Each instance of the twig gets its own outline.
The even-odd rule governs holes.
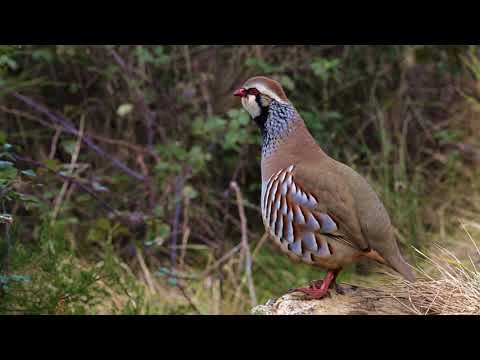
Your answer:
[[[184,178],[182,175],[178,175],[175,182],[175,209],[173,218],[172,223],[172,232],[170,244],[171,248],[170,257],[172,266],[174,269],[176,265],[177,249],[177,241],[179,224],[182,205],[181,198],[182,200],[182,192],[184,185]]]
[[[62,180],[66,180],[73,183],[89,194],[97,200],[104,208],[113,213],[117,215],[117,211],[95,194],[95,192],[77,180],[75,178],[58,173],[50,169],[43,164],[37,161],[24,157],[17,155],[13,155],[16,161],[28,163],[36,168],[40,168],[44,169],[48,171],[57,177],[61,178]]]
[[[52,140],[50,152],[49,157],[49,159],[53,159],[55,155],[57,149],[58,141],[62,132],[62,127],[58,126],[55,132],[54,136]]]
[[[153,157],[158,160],[158,156],[154,153],[147,149],[128,142],[124,140],[107,138],[100,135],[85,132],[85,136],[87,136],[98,141],[108,144],[121,146],[139,153],[149,155]],[[53,130],[58,131],[58,129],[64,129],[63,126],[59,127],[51,124],[43,120],[28,113],[20,111],[16,109],[11,109],[0,105],[0,111],[16,116],[24,118],[38,123],[44,126]],[[50,158],[53,158],[51,150]]]
[[[254,250],[252,256],[253,261],[255,260],[258,255],[259,252],[268,239],[269,237],[267,232],[265,232],[258,244]]]
[[[210,275],[212,271],[216,270],[219,266],[228,260],[239,251],[241,250],[242,246],[242,244],[240,244],[235,247],[228,252],[228,253],[223,256],[212,265],[208,268],[202,273],[201,278],[204,278]]]
[[[257,299],[254,284],[252,273],[252,259],[250,250],[248,242],[247,222],[243,205],[243,200],[239,185],[234,181],[230,183],[230,187],[235,191],[236,195],[239,214],[241,222],[242,242],[243,249],[245,253],[245,274],[247,278],[248,286],[249,291],[252,305],[252,307],[257,306]]]
[[[184,297],[189,303],[196,313],[200,315],[202,314],[198,308],[192,300],[188,295],[184,287],[183,287],[178,281],[177,286],[181,291]]]
[[[12,96],[39,112],[45,115],[55,124],[60,125],[69,133],[75,136],[79,136],[79,132],[74,127],[69,120],[60,115],[56,115],[43,106],[29,98],[16,92],[11,92]],[[107,153],[92,141],[88,136],[84,136],[82,139],[85,144],[100,156],[112,162],[115,166],[123,171],[130,176],[140,181],[148,181],[149,179],[135,171],[131,169],[121,161]]]
[[[189,222],[189,217],[190,199],[189,197],[185,197],[184,202],[184,210],[183,221],[182,230],[183,234],[182,239],[182,243],[180,259],[180,266],[183,266],[186,254],[187,246],[191,230],[190,231]]]
[[[146,154],[154,157],[158,160],[158,156],[154,153],[148,149],[135,145],[123,140],[112,139],[108,138],[99,135],[89,134],[86,135],[90,137],[102,142],[109,144],[121,146],[142,154]]]
[[[150,272],[146,264],[142,253],[140,248],[136,247],[136,251],[135,251],[137,259],[144,274],[145,279],[150,290],[151,294],[155,294],[157,291]]]
[[[155,119],[154,115],[150,109],[145,101],[145,97],[141,90],[138,86],[135,86],[134,90],[139,104],[145,115],[145,121],[147,140],[147,146],[150,151],[153,149],[154,141],[154,133],[153,128],[155,124]],[[130,80],[129,83],[131,83],[132,77],[132,72],[130,68],[122,58],[113,48],[110,52],[119,66],[123,69],[126,77]],[[144,79],[146,77],[144,73],[143,75]]]
[[[8,273],[9,269],[9,260],[11,248],[12,244],[11,243],[10,229],[11,223],[7,221],[6,223],[5,221],[5,231],[6,249],[2,262],[0,270],[1,271],[5,273]],[[3,213],[6,213],[5,205],[3,201],[2,203],[2,209]],[[0,291],[2,290],[2,286],[0,286]]]
[[[72,176],[80,153],[83,135],[84,133],[85,118],[83,116],[80,123],[80,131],[78,139],[75,148],[73,155],[72,153],[71,164],[70,162],[71,167],[67,173],[70,176]],[[54,203],[55,205],[51,220],[54,222],[59,212],[66,192],[70,184],[70,181],[65,181]]]

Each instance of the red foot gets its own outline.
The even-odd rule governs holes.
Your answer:
[[[309,288],[300,288],[295,290],[295,292],[301,292],[305,294],[310,298],[314,300],[320,300],[324,298],[328,295],[329,295],[329,289],[325,289],[319,288],[321,289]]]
[[[300,288],[295,290],[295,292],[301,292],[305,294],[311,298],[315,300],[320,300],[326,297],[329,293],[329,289],[333,281],[335,281],[336,275],[334,272],[329,271],[323,281],[322,280],[314,282],[309,288]]]

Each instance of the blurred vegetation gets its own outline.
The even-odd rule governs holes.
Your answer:
[[[258,206],[260,189],[260,135],[231,93],[249,77],[261,74],[278,79],[323,148],[333,157],[352,166],[370,180],[383,199],[391,215],[403,253],[415,264],[412,248],[427,249],[432,239],[446,242],[457,225],[454,217],[473,218],[478,214],[480,147],[480,47],[471,45],[325,45],[294,46],[149,45],[0,45],[0,313],[80,314],[84,313],[183,314],[245,313],[253,305],[322,276],[318,270],[292,263],[263,238],[263,227]],[[346,271],[341,280],[349,280],[375,271],[371,264],[362,263]],[[241,193],[236,192],[231,183],[238,183]]]

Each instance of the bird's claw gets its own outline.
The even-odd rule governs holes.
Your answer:
[[[266,304],[266,306],[272,306],[276,304],[277,300],[275,299],[269,299]]]

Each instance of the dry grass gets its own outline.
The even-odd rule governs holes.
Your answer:
[[[414,283],[409,283],[405,281],[397,281],[385,286],[384,291],[398,300],[413,314],[418,315],[480,315],[480,272],[478,267],[480,259],[480,249],[468,230],[464,227],[468,239],[473,245],[473,255],[469,255],[467,260],[461,260],[451,251],[440,245],[435,245],[428,255],[419,250],[415,250],[424,260],[424,269],[417,269],[420,275],[418,280]]]

